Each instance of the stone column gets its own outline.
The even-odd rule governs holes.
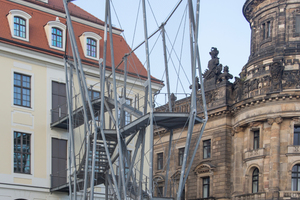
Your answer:
[[[270,137],[271,135],[270,142],[270,165],[269,182],[269,186],[270,190],[269,190],[272,194],[272,199],[277,199],[278,197],[280,173],[280,125],[283,120],[281,117],[278,117],[274,119],[268,119],[268,123],[271,125],[271,132]]]
[[[242,182],[243,174],[243,157],[244,131],[244,127],[242,127],[238,126],[240,127],[235,127],[233,131],[233,147],[234,145],[233,160],[234,164],[233,165],[234,169],[233,170],[233,194],[235,195],[243,193],[243,186]]]

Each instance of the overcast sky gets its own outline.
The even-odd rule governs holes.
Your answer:
[[[242,13],[242,8],[245,0],[200,0],[200,15],[199,42],[201,63],[203,72],[207,68],[207,64],[210,59],[209,50],[213,47],[217,47],[219,51],[220,64],[229,66],[229,71],[234,76],[238,76],[243,66],[247,63],[250,49],[250,29],[249,24],[244,17]],[[135,48],[144,38],[144,31],[141,5],[140,0],[112,0],[112,19],[113,25],[124,30],[123,35],[130,47]],[[146,0],[147,10],[148,35],[154,32],[169,15],[179,0]],[[188,35],[182,32],[184,25],[179,26],[181,19],[185,19],[186,0],[184,0],[179,8],[174,14],[170,21],[166,26],[166,31],[168,36],[168,40],[170,44],[175,40],[177,32],[179,33],[176,40],[177,56],[181,56],[184,60],[184,53],[190,49],[180,50],[182,40],[189,45]],[[72,2],[95,16],[104,21],[104,12],[105,0],[77,0]],[[154,48],[150,63],[151,69],[151,73],[155,78],[164,79],[161,74],[165,73],[159,70],[165,67],[162,61],[161,65],[156,62],[162,54],[161,47],[156,47],[160,50]],[[158,35],[149,41],[150,50],[154,46],[158,46],[162,42]],[[143,46],[139,51],[136,52],[142,63],[145,63],[145,51]],[[179,64],[174,63],[176,59],[173,57],[173,64],[175,69]],[[190,81],[183,82],[184,87],[186,88]],[[186,23],[185,28],[188,32],[188,26]],[[188,68],[186,74],[190,76]],[[189,62],[191,61],[181,61],[181,63]],[[171,45],[167,48],[171,51]],[[182,91],[176,89],[177,93]],[[190,92],[188,89],[183,92]],[[171,78],[177,75],[171,75]],[[182,39],[184,34],[185,39]],[[178,86],[178,83],[174,84]]]

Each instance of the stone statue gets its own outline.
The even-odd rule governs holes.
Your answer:
[[[199,78],[197,77],[195,77],[196,90],[197,92],[200,88],[201,90],[201,86],[199,82]],[[190,85],[189,88],[192,89],[192,85]]]
[[[222,66],[223,65],[219,64],[219,58],[217,57],[219,53],[219,52],[216,47],[212,47],[211,50],[211,52],[209,53],[211,57],[211,59],[208,63],[208,70],[205,71],[203,75],[204,78],[208,80],[209,79],[213,78],[220,75],[222,70]]]
[[[220,75],[220,79],[221,78],[223,82],[227,82],[228,80],[233,78],[232,74],[229,73],[229,67],[227,66],[225,66],[223,72],[224,73]]]

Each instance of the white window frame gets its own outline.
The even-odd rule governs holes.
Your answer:
[[[26,130],[16,128],[12,128],[11,131],[11,143],[12,141],[11,150],[12,154],[11,158],[11,166],[14,178],[23,178],[27,179],[30,178],[30,179],[34,178],[34,156],[35,158],[34,153],[34,132]],[[13,168],[14,164],[14,132],[20,132],[24,133],[29,134],[31,135],[30,144],[31,157],[30,160],[30,167],[31,169],[30,174],[29,174],[14,172]]]
[[[28,110],[33,111],[34,109],[34,74],[21,70],[16,69],[12,69],[11,78],[11,107],[16,108],[20,108],[24,110]],[[31,90],[30,96],[31,94],[31,107],[27,107],[16,105],[14,103],[14,73],[17,73],[32,77],[31,78],[31,84],[30,86]]]
[[[21,10],[10,10],[8,15],[7,16],[8,21],[9,23],[11,34],[12,37],[18,39],[23,40],[29,42],[29,19],[31,19],[31,16],[27,13]],[[24,38],[17,36],[14,35],[14,17],[20,17],[24,19],[25,19],[26,23],[26,37]]]
[[[57,50],[64,51],[65,51],[65,47],[66,33],[66,25],[60,22],[59,18],[57,16],[56,21],[49,21],[44,27],[46,35],[48,42],[49,47]],[[62,48],[57,47],[52,45],[52,28],[57,28],[61,30],[62,30]]]
[[[80,37],[81,46],[82,46],[85,57],[88,58],[95,60],[99,60],[100,50],[100,41],[102,38],[102,37],[95,33],[91,32],[84,32]],[[95,40],[97,44],[96,51],[97,51],[96,56],[97,57],[88,56],[87,53],[87,38],[90,38]]]

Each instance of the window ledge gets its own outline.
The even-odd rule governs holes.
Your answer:
[[[280,195],[280,197],[289,197],[296,198],[300,198],[300,191],[279,191]]]
[[[253,160],[253,159],[257,159],[265,157],[265,149],[263,148],[258,148],[260,149],[256,149],[245,152],[244,157],[244,161]]]
[[[288,151],[287,155],[296,154],[300,154],[300,145],[289,145],[288,147]]]

